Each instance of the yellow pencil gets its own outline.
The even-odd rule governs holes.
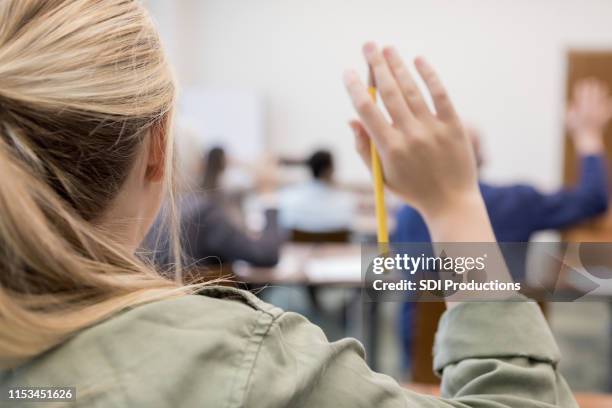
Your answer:
[[[375,206],[377,225],[377,239],[378,243],[387,245],[389,242],[389,235],[388,231],[386,209],[385,204],[384,187],[383,172],[379,154],[376,149],[375,145],[371,142],[370,146],[371,154],[371,161],[375,199]],[[372,71],[370,67],[368,82],[368,91],[373,101],[376,102],[377,98],[377,91],[375,79]]]

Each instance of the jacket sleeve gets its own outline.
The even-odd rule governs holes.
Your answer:
[[[321,330],[297,314],[284,313],[275,320],[262,340],[257,356],[253,364],[245,394],[244,406],[271,407],[285,406],[298,407],[467,407],[491,408],[518,407],[524,408],[577,407],[570,390],[557,370],[559,352],[543,317],[535,304],[525,301],[504,303],[473,303],[460,305],[445,314],[441,320],[435,346],[435,368],[442,376],[442,397],[425,396],[406,390],[390,377],[371,371],[365,362],[363,349],[357,341],[349,339],[329,343]]]
[[[584,156],[581,160],[579,178],[575,186],[568,188],[564,188],[552,194],[543,194],[532,188],[527,189],[528,196],[525,201],[530,209],[532,221],[536,230],[555,229],[564,228],[605,212],[608,207],[608,185],[606,160],[602,155]]]

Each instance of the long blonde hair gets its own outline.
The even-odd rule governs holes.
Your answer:
[[[175,84],[156,31],[142,5],[137,0],[1,0],[0,5],[0,367],[13,367],[61,343],[75,333],[123,309],[148,301],[186,293],[191,290],[162,277],[102,231],[93,221],[103,213],[122,185],[141,146],[154,126],[169,131],[175,96]],[[168,136],[167,175],[171,177],[172,140]]]

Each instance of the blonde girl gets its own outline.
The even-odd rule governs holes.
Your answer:
[[[442,375],[444,398],[427,397],[405,390],[392,379],[368,369],[360,344],[351,338],[330,344],[320,329],[302,317],[261,302],[249,293],[215,286],[186,287],[161,277],[134,254],[156,215],[163,197],[170,192],[173,159],[171,126],[176,87],[155,30],[141,3],[134,0],[0,0],[0,387],[2,406],[17,406],[25,401],[9,399],[9,391],[21,387],[76,387],[76,397],[63,405],[86,407],[506,407],[572,407],[576,405],[557,369],[559,351],[537,307],[527,302],[457,305],[443,317],[437,339],[434,368]],[[382,153],[388,186],[422,212],[436,241],[493,241],[493,236],[476,184],[475,168],[469,144],[447,94],[432,69],[421,59],[416,64],[436,104],[436,115],[429,110],[397,53],[368,44],[363,51],[373,69],[392,123],[370,101],[365,87],[356,75],[348,72],[345,83],[361,119],[352,123],[363,156],[371,138]]]

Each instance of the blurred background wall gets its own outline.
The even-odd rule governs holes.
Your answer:
[[[343,69],[353,67],[365,71],[359,44],[368,39],[395,44],[406,58],[426,55],[439,70],[464,118],[478,126],[484,135],[488,159],[485,176],[496,181],[530,180],[542,188],[552,188],[560,183],[561,173],[566,52],[570,48],[597,49],[612,42],[610,23],[612,0],[369,0],[148,0],[160,28],[183,88],[200,87],[219,90],[238,90],[258,93],[265,106],[264,124],[266,149],[275,153],[300,154],[318,146],[329,146],[337,152],[340,178],[346,181],[362,181],[368,176],[352,150],[352,137],[345,123],[353,116],[341,82]]]

